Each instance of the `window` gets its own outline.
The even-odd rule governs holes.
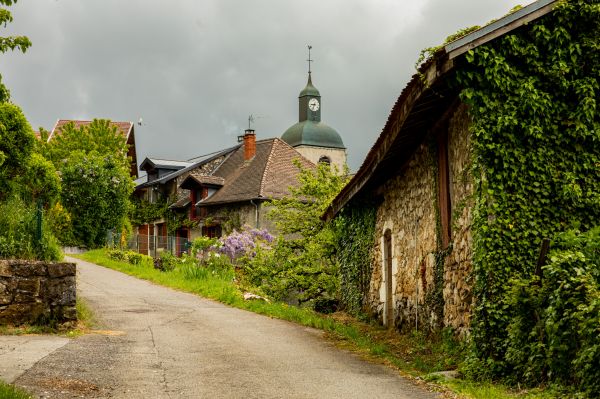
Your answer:
[[[211,238],[217,238],[221,237],[222,231],[221,226],[219,225],[216,225],[212,226],[203,226],[202,229],[202,235]]]
[[[320,163],[331,164],[331,159],[329,157],[325,156],[322,156],[320,157],[318,162]]]

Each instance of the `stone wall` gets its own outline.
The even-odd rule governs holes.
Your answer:
[[[448,157],[450,180],[450,197],[452,214],[451,227],[451,250],[444,260],[443,271],[443,287],[435,287],[434,280],[436,256],[442,253],[441,242],[438,238],[437,181],[437,153],[426,143],[421,144],[408,163],[407,167],[397,176],[386,181],[378,191],[383,192],[383,200],[377,209],[375,248],[375,257],[367,306],[386,323],[386,278],[384,252],[384,233],[389,229],[391,233],[392,265],[392,297],[394,326],[401,330],[416,328],[435,329],[441,325],[450,326],[461,332],[467,331],[469,324],[472,298],[469,280],[472,264],[472,242],[471,233],[473,181],[470,172],[469,122],[466,107],[460,105],[448,122]],[[442,315],[435,311],[435,301],[441,296],[443,300],[443,320],[438,319]]]
[[[472,270],[472,239],[471,230],[473,206],[473,194],[474,190],[471,169],[471,158],[470,135],[468,134],[469,122],[466,106],[460,106],[449,121],[448,138],[448,154],[450,170],[450,191],[452,214],[452,234],[451,238],[452,250],[444,262],[444,286],[443,290],[444,306],[444,325],[452,327],[461,333],[467,332],[470,324],[470,315],[472,299],[472,289],[469,278]]]
[[[434,170],[431,166],[431,154],[427,145],[423,144],[419,147],[402,174],[387,181],[383,186],[384,199],[377,211],[376,228],[375,263],[371,280],[371,307],[384,321],[388,319],[385,312],[386,292],[386,280],[384,258],[384,235],[387,228],[391,231],[393,304],[394,312],[393,319],[397,328],[401,330],[412,328],[417,324],[428,325],[435,321],[435,316],[425,305],[425,298],[428,292],[433,289],[433,276],[434,258],[432,254],[436,249],[436,223],[434,179]]]
[[[51,263],[36,261],[14,260],[0,260],[0,324],[19,325],[25,323],[33,323],[55,321],[61,323],[77,319],[76,310],[76,268],[74,263]]]

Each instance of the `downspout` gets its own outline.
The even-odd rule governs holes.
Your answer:
[[[259,205],[253,202],[255,201],[251,200],[250,199],[250,203],[255,206],[255,223],[257,230],[259,227]]]

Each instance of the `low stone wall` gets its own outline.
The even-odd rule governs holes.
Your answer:
[[[76,320],[76,267],[74,263],[52,263],[36,261],[16,260],[0,260],[0,324],[19,325],[25,323],[41,323],[53,321],[60,323]]]

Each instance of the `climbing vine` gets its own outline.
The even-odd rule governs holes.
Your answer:
[[[339,292],[340,302],[346,311],[355,315],[360,314],[363,310],[369,289],[373,259],[373,247],[375,238],[376,210],[372,204],[362,203],[362,204],[345,207],[343,211],[337,216],[333,223],[336,239],[336,259],[339,265],[340,288]]]
[[[486,372],[492,377],[506,377],[514,371],[515,365],[507,360],[506,355],[510,342],[508,327],[516,312],[506,298],[510,280],[516,278],[530,278],[535,269],[541,240],[576,226],[585,232],[600,221],[600,115],[598,111],[600,96],[600,3],[596,0],[561,1],[553,12],[537,21],[467,53],[464,66],[458,69],[456,80],[462,88],[461,99],[468,105],[472,119],[473,167],[476,195],[474,218],[474,285],[475,307],[472,324],[473,348],[471,370],[475,374]]]

